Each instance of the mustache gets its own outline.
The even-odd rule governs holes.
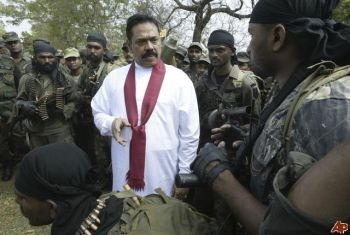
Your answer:
[[[142,55],[142,58],[145,58],[153,56],[158,57],[158,54],[156,52],[152,51],[146,51],[144,55]]]

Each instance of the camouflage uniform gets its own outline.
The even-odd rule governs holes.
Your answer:
[[[26,74],[21,78],[17,99],[19,101],[35,101],[36,105],[39,110],[39,114],[31,117],[22,116],[20,107],[17,102],[18,117],[24,118],[24,122],[29,135],[30,144],[32,149],[36,147],[51,143],[62,142],[72,143],[73,139],[71,133],[71,120],[75,109],[76,95],[74,82],[66,78],[63,74],[59,72],[60,83],[57,78],[54,80],[47,75],[42,75],[32,72]]]
[[[92,112],[90,104],[92,98],[96,93],[102,84],[104,79],[110,71],[117,67],[115,64],[109,63],[102,61],[97,68],[92,68],[92,65],[85,67],[83,72],[78,83],[78,88],[81,93],[81,98],[78,104],[77,111],[77,115],[76,119],[78,124],[76,128],[77,141],[77,145],[81,148],[86,152],[87,152],[93,165],[99,166],[101,171],[105,171],[105,165],[109,165],[108,164],[110,157],[110,138],[108,137],[101,136],[98,130],[94,125]]]
[[[193,83],[194,87],[196,88],[198,86],[200,79],[198,76],[197,71],[195,68],[191,68],[191,66],[186,67],[183,71],[189,76],[189,77]]]
[[[252,102],[252,86],[257,87],[257,85],[253,73],[244,72],[239,69],[237,65],[234,65],[229,74],[221,85],[218,85],[214,76],[215,71],[211,71],[210,76],[204,76],[198,83],[196,90],[197,95],[200,119],[200,136],[199,149],[207,142],[212,142],[210,137],[211,133],[211,128],[208,123],[208,118],[211,112],[223,105],[227,108],[236,108],[246,106],[251,106]],[[216,194],[212,194],[212,191],[205,188],[196,188],[193,192],[192,204],[201,212],[214,217],[219,221],[223,222],[226,221],[230,212],[226,203]],[[232,234],[233,230],[233,223],[226,223],[222,230],[223,234]],[[257,114],[260,110],[260,97],[257,97],[256,103],[257,103],[255,114]],[[238,120],[241,128],[241,125],[249,124],[249,120],[242,119]],[[217,123],[217,127],[218,127],[225,123]],[[206,198],[202,196],[206,194]]]
[[[15,64],[15,71],[14,73],[15,77],[15,81],[16,89],[18,89],[19,83],[20,80],[23,75],[31,71],[32,65],[31,55],[30,54],[25,52],[25,53],[22,52],[21,58],[19,60],[15,60],[14,62]]]
[[[310,155],[316,160],[320,159],[334,147],[343,141],[350,138],[350,78],[349,74],[342,78],[324,85],[309,95],[304,101],[292,121],[292,125],[291,134],[289,142],[289,151],[298,151]],[[269,204],[274,197],[272,185],[272,181],[277,171],[286,164],[286,151],[284,148],[282,140],[284,139],[283,130],[285,123],[287,113],[297,92],[303,84],[302,82],[294,89],[271,115],[266,122],[262,132],[254,144],[251,163],[251,178],[250,187],[254,195],[265,204]],[[311,76],[319,76],[327,74],[331,74],[334,69],[334,64],[329,62],[324,62],[323,65],[318,65],[316,72]]]
[[[9,180],[12,174],[13,156],[13,152],[9,151],[14,149],[10,147],[11,139],[11,123],[10,123],[13,112],[13,109],[17,93],[16,91],[14,79],[14,63],[13,59],[9,56],[5,55],[0,55],[0,154],[1,160],[3,167],[3,171],[2,180]]]
[[[196,89],[199,109],[201,131],[200,129],[201,137],[199,147],[203,146],[207,142],[211,142],[210,133],[210,129],[208,125],[208,117],[213,110],[218,109],[221,104],[228,108],[237,107],[250,106],[252,101],[251,90],[251,86],[256,84],[255,76],[251,73],[239,70],[238,66],[234,65],[228,77],[220,86],[216,83],[213,77],[214,71],[211,72],[211,77],[207,76],[201,78]],[[260,113],[260,96],[256,101],[255,114]],[[250,123],[246,120],[239,120],[242,125]],[[224,123],[217,123],[220,125]]]

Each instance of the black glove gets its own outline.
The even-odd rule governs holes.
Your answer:
[[[17,102],[17,107],[19,108],[20,114],[21,116],[26,117],[31,117],[37,114],[37,110],[36,103],[35,101],[23,101],[21,100]]]
[[[191,164],[191,168],[195,174],[199,177],[201,181],[211,186],[219,174],[225,170],[231,170],[231,169],[225,148],[220,148],[216,146],[212,143],[206,143],[204,147],[200,149],[199,153],[195,161]],[[210,163],[215,161],[219,163],[210,169],[207,169]]]

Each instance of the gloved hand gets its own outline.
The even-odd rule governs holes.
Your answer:
[[[206,143],[204,147],[200,149],[199,153],[195,161],[191,164],[191,168],[195,174],[199,177],[201,181],[211,186],[219,174],[225,170],[231,170],[231,169],[225,148],[220,148],[216,146],[212,143]]]
[[[21,100],[17,102],[17,106],[19,109],[21,115],[25,117],[31,117],[37,114],[38,112],[38,110],[36,106],[36,102],[34,101],[23,101]]]

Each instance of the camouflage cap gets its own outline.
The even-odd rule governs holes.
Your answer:
[[[201,42],[192,42],[188,48],[188,49],[192,47],[197,47],[203,51],[204,51],[205,48],[204,48],[203,44],[199,43]]]
[[[176,50],[175,54],[178,54],[184,57],[186,56],[187,52],[186,48],[182,46],[178,46],[177,50]]]
[[[197,61],[200,62],[205,62],[209,64],[210,64],[210,62],[209,58],[205,56],[201,56],[199,60]]]
[[[15,41],[20,41],[20,38],[19,38],[17,33],[15,32],[6,32],[2,37],[5,43]]]
[[[237,55],[237,61],[243,63],[248,63],[250,62],[250,58],[248,54],[249,53],[243,52],[238,52]]]
[[[76,48],[72,47],[68,48],[66,48],[64,52],[64,57],[65,59],[71,57],[80,57],[80,53],[79,52]]]

